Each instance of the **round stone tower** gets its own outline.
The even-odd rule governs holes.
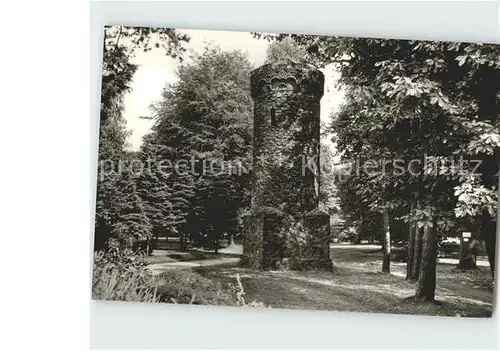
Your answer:
[[[331,267],[329,256],[329,216],[318,210],[320,135],[320,100],[323,95],[324,77],[320,71],[309,65],[296,63],[288,60],[264,65],[251,72],[251,91],[254,103],[252,205],[246,228],[242,264],[258,269],[277,268],[282,264],[294,269]]]

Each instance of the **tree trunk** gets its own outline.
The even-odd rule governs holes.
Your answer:
[[[457,264],[457,268],[466,270],[475,269],[476,267],[476,262],[475,257],[472,251],[472,249],[475,244],[475,240],[471,237],[465,238],[464,239],[463,234],[460,240],[459,263]],[[471,231],[474,229],[469,219],[467,222],[466,228]],[[472,231],[470,235],[472,236]]]
[[[468,241],[465,241],[468,239],[464,238],[461,238],[459,257],[459,263],[457,264],[457,268],[466,270],[475,269],[476,267],[475,259],[473,254],[472,253],[470,245],[472,241],[470,237]]]
[[[418,279],[416,292],[415,296],[426,301],[433,301],[435,298],[436,276],[437,250],[437,232],[436,223],[433,223],[433,227],[425,226],[424,229],[422,244],[422,252],[421,265]]]
[[[389,213],[388,209],[384,209],[383,214],[384,229],[383,242],[383,259],[382,272],[386,273],[390,273],[390,265],[391,245],[390,230]]]
[[[485,243],[486,252],[487,254],[491,273],[494,280],[495,264],[495,260],[496,238],[496,224],[492,219],[489,214],[484,214],[482,220],[483,228],[482,233],[483,231],[483,236]]]
[[[185,251],[187,250],[186,241],[186,235],[185,233],[181,233],[180,236],[179,241],[180,239],[180,249],[181,251]]]
[[[229,235],[229,247],[234,247],[235,245],[234,236],[231,232]]]
[[[490,270],[492,275],[493,282],[495,279],[495,248],[496,250],[497,225],[500,225],[500,197],[497,204],[497,216],[496,221],[492,223],[492,228],[493,226],[495,233],[489,237],[491,241],[490,240],[489,246],[485,244],[489,261],[490,266]],[[498,175],[499,173],[498,180],[498,184],[497,189],[500,189],[500,168],[499,166]],[[500,165],[500,160],[499,163]]]
[[[476,96],[478,100],[478,111],[479,119],[494,124],[498,118],[498,108],[497,95],[500,91],[500,74],[490,66],[486,66],[476,73],[482,78],[477,87]],[[495,179],[495,175],[499,172],[500,164],[500,153],[497,149],[494,155],[480,154],[481,163],[479,167],[479,171],[482,176],[482,183],[489,188],[494,186],[498,181],[500,185],[500,179]],[[496,227],[495,222],[489,214],[484,214],[481,219],[482,221],[482,231],[491,271],[492,276],[494,279],[496,239]]]
[[[420,271],[422,251],[422,229],[419,227],[417,222],[414,222],[414,235],[415,237],[414,250],[412,268],[412,272],[410,278],[411,281],[417,281]],[[416,209],[420,209],[420,202],[416,199],[415,206]]]
[[[415,223],[414,228],[415,242],[414,247],[414,251],[412,267],[412,273],[410,279],[412,281],[416,281],[418,278],[420,272],[421,264],[422,252],[423,236],[423,232],[422,228],[418,228],[418,227]]]
[[[217,237],[214,241],[214,250],[215,254],[218,254],[219,244],[219,240]]]
[[[408,221],[409,226],[408,239],[408,249],[407,264],[407,268],[406,279],[408,280],[412,279],[413,268],[414,262],[415,247],[416,231],[416,226],[414,225],[414,221],[410,218],[409,223]],[[412,215],[413,211],[413,203],[411,203],[410,208],[410,216]]]

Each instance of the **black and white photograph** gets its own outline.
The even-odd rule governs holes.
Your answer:
[[[500,156],[500,46],[496,44],[294,34],[106,25],[102,35],[102,68],[92,280],[92,299],[98,300],[239,307],[267,309],[317,310],[458,317],[491,317],[494,309],[497,221]]]

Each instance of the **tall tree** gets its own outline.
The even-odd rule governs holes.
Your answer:
[[[301,46],[296,44],[294,40],[286,36],[283,40],[271,42],[268,46],[266,52],[266,63],[278,62],[285,60],[290,60],[299,63],[303,63],[308,62],[308,54],[306,50]]]
[[[108,249],[111,239],[116,244],[131,245],[133,241],[143,239],[150,229],[150,225],[143,215],[144,210],[141,198],[137,196],[135,185],[131,184],[136,181],[127,165],[126,141],[129,133],[126,127],[126,122],[123,116],[123,99],[125,94],[130,91],[130,84],[138,67],[132,62],[137,49],[148,51],[153,47],[163,47],[168,55],[176,57],[185,50],[182,46],[182,42],[187,42],[189,38],[171,29],[150,28],[117,26],[105,26],[104,32],[100,120],[96,209],[94,250]],[[125,240],[126,233],[131,240]]]
[[[190,61],[180,66],[177,72],[178,80],[164,89],[161,99],[152,106],[152,117],[156,122],[141,151],[145,154],[151,151],[157,162],[167,160],[180,167],[174,168],[171,175],[162,178],[161,184],[169,188],[168,201],[176,215],[175,220],[160,224],[168,227],[170,231],[179,233],[183,241],[186,235],[196,242],[211,246],[217,250],[219,241],[224,235],[231,236],[238,232],[237,210],[247,205],[249,198],[249,186],[252,99],[248,87],[248,83],[251,66],[244,54],[238,51],[225,52],[216,47],[207,47],[204,52],[193,56]],[[146,186],[141,189],[149,206],[155,208],[161,198],[157,199]],[[149,145],[156,145],[153,149]]]

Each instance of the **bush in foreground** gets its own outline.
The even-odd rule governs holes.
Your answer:
[[[157,292],[161,302],[167,302],[183,304],[223,305],[232,306],[237,305],[236,300],[229,289],[223,287],[221,283],[210,280],[194,272],[183,270],[171,270],[160,274],[157,278],[156,284],[158,285]]]
[[[253,301],[247,304],[244,299],[245,292],[239,275],[236,275],[236,283],[225,286],[219,282],[215,282],[202,276],[195,272],[184,270],[171,270],[173,271],[162,272],[157,281],[158,287],[157,292],[161,302],[168,302],[182,304],[217,305],[265,308],[264,303]]]
[[[92,295],[94,299],[143,302],[158,302],[154,280],[150,271],[146,266],[147,264],[143,257],[135,254],[129,250],[120,250],[116,249],[105,253],[101,252],[95,253],[94,260],[92,286]]]
[[[128,250],[116,250],[95,253],[92,286],[92,295],[94,299],[122,301],[149,302],[165,302],[183,304],[216,305],[252,307],[265,307],[262,303],[252,302],[247,304],[243,298],[244,292],[239,276],[236,277],[236,284],[222,284],[204,277],[197,273],[187,270],[173,270],[164,272],[157,276],[153,276],[151,272],[147,267],[147,262],[144,256]]]

